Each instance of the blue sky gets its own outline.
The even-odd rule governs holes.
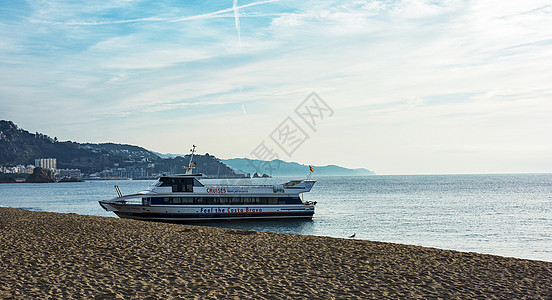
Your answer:
[[[129,1],[3,1],[0,5],[0,119],[7,119],[32,132],[39,131],[62,140],[85,142],[111,142],[135,144],[161,153],[187,153],[191,144],[196,144],[200,153],[209,152],[222,158],[251,157],[254,150],[263,140],[281,159],[309,164],[337,164],[349,167],[365,167],[382,174],[546,172],[552,171],[552,3],[545,1],[308,1]],[[287,117],[295,118],[310,137],[289,156],[269,136]],[[314,90],[334,113],[319,120],[314,131],[299,120],[294,110]]]

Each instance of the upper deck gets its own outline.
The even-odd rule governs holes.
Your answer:
[[[297,194],[310,191],[315,182],[314,180],[296,180],[290,181],[284,184],[270,185],[204,185],[199,179],[202,174],[192,174],[188,175],[163,176],[159,178],[157,182],[145,190],[140,194],[171,194],[175,193],[180,194],[198,194],[202,195],[213,194],[220,195],[229,194],[238,195],[236,194],[253,195],[282,194]]]

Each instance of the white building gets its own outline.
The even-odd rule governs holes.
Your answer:
[[[4,173],[21,174],[32,174],[35,167],[31,165],[26,166],[26,167],[23,165],[16,165],[18,166],[10,167],[6,167],[0,166],[0,172]]]
[[[57,159],[55,158],[45,158],[43,159],[35,159],[35,167],[39,167],[41,168],[54,170],[57,169]]]

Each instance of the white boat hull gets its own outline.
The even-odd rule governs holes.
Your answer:
[[[245,220],[249,219],[254,220],[281,219],[312,219],[314,212],[314,205],[255,205],[230,205],[224,206],[218,205],[214,206],[194,205],[149,206],[108,203],[103,201],[99,203],[107,210],[115,212],[119,217],[132,219],[174,222],[195,222],[225,220]]]

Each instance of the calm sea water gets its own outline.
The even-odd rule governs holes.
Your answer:
[[[512,175],[468,175],[329,177],[313,177],[317,182],[311,192],[305,194],[305,200],[313,200],[318,202],[314,219],[310,221],[269,221],[223,222],[204,224],[210,226],[337,237],[345,238],[355,233],[357,239],[391,242],[539,260],[552,261],[552,174],[516,174]],[[116,217],[113,213],[106,212],[98,204],[98,200],[116,197],[114,185],[119,185],[123,194],[135,193],[149,186],[154,181],[90,181],[81,183],[23,184],[0,184],[0,206],[46,211]],[[265,184],[282,183],[291,178],[271,178],[240,181],[245,184]],[[204,180],[210,183],[224,183],[224,180]]]

